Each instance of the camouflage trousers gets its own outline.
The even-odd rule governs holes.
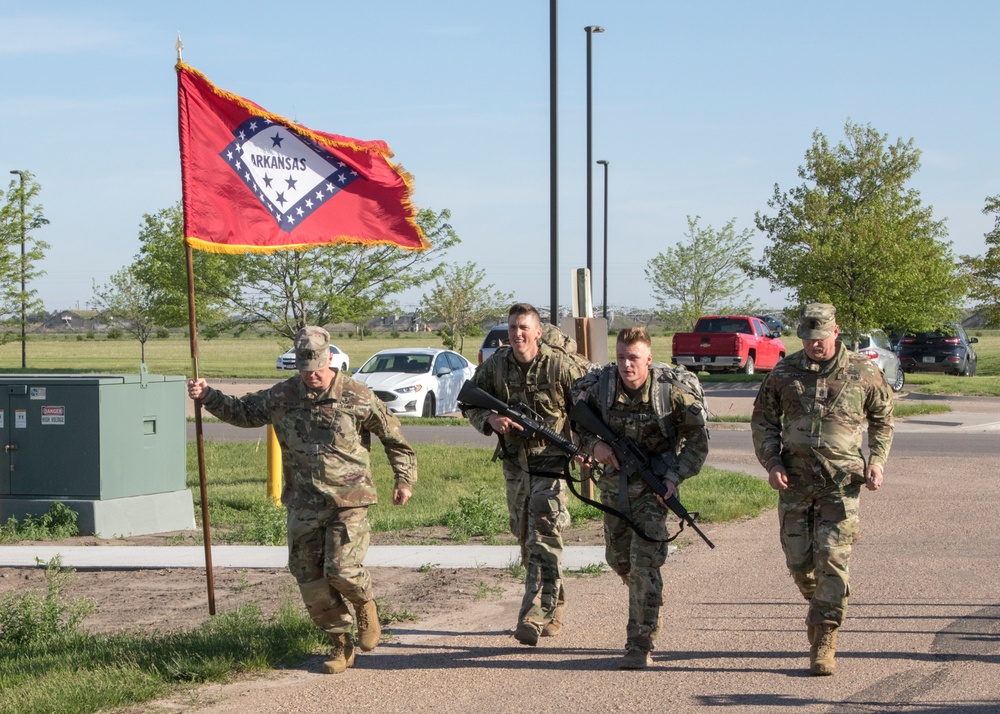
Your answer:
[[[525,590],[517,622],[531,622],[541,627],[551,621],[556,607],[565,603],[561,569],[563,546],[561,531],[570,524],[566,495],[560,480],[531,475],[516,465],[504,461],[505,487],[510,529],[520,545],[522,561],[526,571]],[[548,460],[530,465],[534,473],[561,472],[565,464],[564,460]]]
[[[828,485],[785,490],[780,492],[778,510],[781,542],[790,574],[801,593],[810,604],[806,620],[807,625],[831,624],[840,626],[846,616],[849,594],[849,562],[852,545],[860,530],[858,513],[860,490],[860,484],[849,484],[842,486]]]
[[[668,543],[644,540],[619,518],[605,513],[604,528],[606,558],[608,565],[628,583],[629,593],[628,620],[626,631],[626,644],[645,651],[653,651],[660,624],[660,610],[664,601],[661,567],[666,562]],[[628,480],[629,502],[632,520],[651,538],[664,540],[668,537],[667,522],[668,510],[660,504],[654,493],[636,475]],[[621,510],[620,490],[620,476],[616,472],[600,479],[601,501],[606,506]]]
[[[367,507],[347,508],[332,508],[325,509],[288,509],[287,528],[289,556],[288,567],[297,582],[306,608],[312,620],[327,633],[333,635],[349,632],[353,620],[347,603],[362,605],[374,597],[370,575],[363,565],[370,541],[370,526],[367,516]]]

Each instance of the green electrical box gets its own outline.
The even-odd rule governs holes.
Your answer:
[[[54,502],[61,501],[79,514],[78,524],[81,535],[134,535],[195,528],[192,494],[186,486],[186,461],[185,376],[152,375],[143,371],[136,375],[0,375],[0,520],[45,514]]]

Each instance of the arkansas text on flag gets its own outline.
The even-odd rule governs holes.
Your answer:
[[[205,76],[182,62],[178,62],[179,126],[186,242],[194,248],[217,252],[267,252],[341,242],[391,243],[406,249],[423,250],[430,246],[415,220],[415,210],[410,202],[411,176],[390,161],[390,149],[383,141],[363,141],[311,130],[268,112],[248,100],[215,87]]]

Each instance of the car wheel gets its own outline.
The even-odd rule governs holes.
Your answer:
[[[748,356],[747,361],[741,370],[743,374],[748,375],[753,375],[755,372],[755,367],[754,360],[752,356]]]
[[[436,416],[435,403],[435,397],[432,391],[427,396],[424,401],[422,413],[422,417],[428,418]]]
[[[896,378],[891,386],[892,391],[897,393],[902,390],[905,382],[905,375],[903,370],[900,366],[897,370]]]
[[[341,371],[346,372],[348,371],[348,365],[345,361],[341,366]]]
[[[973,371],[969,361],[968,356],[963,367],[959,373],[960,376],[968,377],[972,376]]]

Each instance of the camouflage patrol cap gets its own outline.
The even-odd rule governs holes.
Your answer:
[[[329,347],[330,343],[329,333],[321,327],[307,326],[300,329],[295,336],[294,345],[296,360],[296,368],[300,371],[317,371],[326,367],[329,363],[330,353]]]
[[[806,305],[801,309],[796,333],[798,337],[804,339],[821,340],[829,338],[834,333],[836,326],[835,315],[836,309],[833,305],[824,303],[811,303]]]

